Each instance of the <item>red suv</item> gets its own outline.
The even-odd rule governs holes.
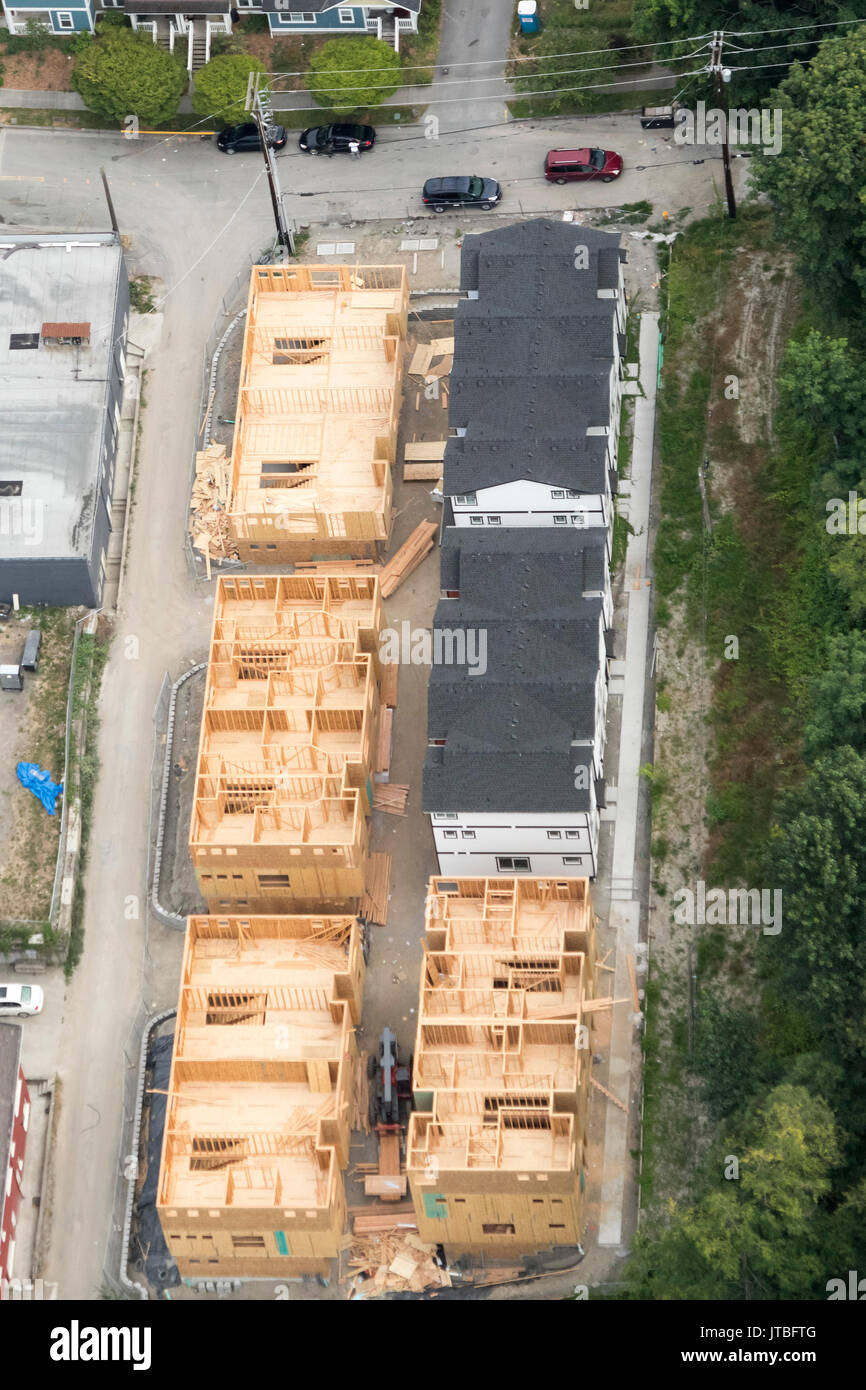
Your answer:
[[[552,150],[547,153],[543,171],[547,180],[559,184],[575,181],[598,179],[606,183],[612,181],[620,175],[623,169],[623,159],[615,152],[594,148]]]

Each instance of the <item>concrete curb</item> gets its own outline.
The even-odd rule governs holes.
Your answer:
[[[160,805],[153,870],[150,891],[150,907],[154,914],[162,923],[179,931],[185,930],[186,918],[164,908],[159,900],[159,890],[162,862],[168,792],[172,761],[172,751],[177,695],[183,684],[193,676],[206,669],[207,662],[197,664],[181,675],[172,687],[166,731],[166,741],[160,799]]]

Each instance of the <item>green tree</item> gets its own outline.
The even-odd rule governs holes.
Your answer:
[[[768,881],[782,892],[783,924],[780,936],[768,939],[766,948],[778,979],[807,1010],[817,1037],[860,1068],[866,1053],[866,978],[862,966],[866,937],[866,890],[862,870],[863,845],[866,840],[866,758],[847,745],[815,760],[802,786],[784,798],[779,809],[779,824],[773,828],[767,867]]]
[[[704,1190],[692,1207],[670,1206],[668,1227],[656,1235],[640,1236],[626,1272],[632,1299],[803,1299],[815,1295],[826,1275],[822,1247],[825,1225],[821,1204],[830,1190],[830,1173],[840,1156],[833,1115],[824,1100],[805,1087],[782,1084],[753,1106],[745,1119],[741,1141],[729,1138],[706,1165],[701,1178]],[[727,1154],[739,1158],[739,1178],[723,1177]]]
[[[263,75],[266,71],[265,65],[257,58],[244,54],[215,56],[195,75],[192,102],[193,110],[198,114],[215,118],[227,125],[240,124],[246,119],[245,103],[250,73],[254,71]],[[260,91],[265,92],[265,86],[260,83]]]
[[[828,560],[828,568],[843,592],[851,618],[858,624],[866,623],[866,534],[836,535]],[[866,494],[866,480],[860,484],[860,495]]]
[[[552,113],[593,108],[599,95],[590,88],[608,81],[604,68],[610,67],[617,61],[614,51],[593,52],[603,46],[571,23],[548,25],[533,46],[533,59],[515,64],[510,75],[515,96],[531,98],[538,94],[532,108]],[[616,73],[608,80],[615,81]],[[587,57],[581,55],[588,50]]]
[[[812,328],[805,338],[790,340],[778,376],[778,384],[786,399],[797,415],[813,422],[821,429],[836,432],[851,444],[866,443],[866,366],[861,355],[850,348],[847,339],[828,336]]]
[[[177,114],[180,97],[187,83],[186,72],[177,59],[157,46],[148,35],[128,29],[109,28],[74,58],[73,83],[89,108],[105,118],[120,123],[129,114],[135,115],[143,125],[161,125]]]
[[[824,40],[808,68],[796,63],[773,97],[782,114],[782,147],[776,157],[757,150],[752,165],[753,184],[771,198],[782,237],[799,256],[802,272],[815,292],[854,317],[866,306],[866,261],[862,255],[866,237],[866,143],[863,138],[863,113],[866,108],[866,34],[862,25],[852,35]]]
[[[824,665],[812,683],[809,702],[810,710],[805,731],[805,755],[811,761],[841,745],[850,745],[859,752],[866,752],[866,633],[856,630],[829,638]]]
[[[401,81],[401,66],[399,57],[389,43],[370,37],[343,37],[326,42],[312,57],[305,79],[307,87],[320,105],[338,114],[378,106],[395,92]]]

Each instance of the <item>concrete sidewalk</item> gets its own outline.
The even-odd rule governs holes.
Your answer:
[[[635,879],[641,759],[652,590],[647,575],[649,520],[658,362],[658,313],[641,314],[639,379],[643,394],[636,395],[635,403],[629,519],[633,532],[628,541],[625,566],[625,585],[628,596],[626,648],[611,882],[610,926],[616,933],[613,998],[630,1000],[632,991],[627,957],[634,956],[639,976],[644,962],[639,957],[640,900],[636,895]],[[629,1115],[611,1106],[607,1110],[598,1244],[605,1247],[622,1245],[626,1176],[629,1164]],[[611,1091],[624,1100],[630,1099],[637,1019],[630,1004],[620,1004],[612,1010],[609,1077]]]
[[[86,110],[84,99],[75,91],[47,91],[20,89],[11,89],[3,86],[0,90],[0,107],[5,108],[49,109],[66,110]]]

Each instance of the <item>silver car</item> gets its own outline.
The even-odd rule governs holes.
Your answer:
[[[0,1020],[10,1017],[24,1018],[39,1014],[43,1010],[44,996],[42,988],[36,985],[14,984],[0,984]]]

